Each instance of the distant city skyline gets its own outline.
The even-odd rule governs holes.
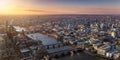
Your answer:
[[[17,15],[21,14],[19,15],[24,14],[120,14],[120,0],[0,0],[0,16],[1,14],[4,15],[14,15],[19,14]]]

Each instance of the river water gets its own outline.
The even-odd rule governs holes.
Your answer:
[[[61,57],[55,60],[107,60],[109,59],[105,59],[101,57],[93,56],[87,54],[82,52],[78,53],[72,56],[67,56]]]
[[[72,56],[68,56],[60,57],[54,60],[107,60],[109,59],[105,59],[101,57],[93,56],[90,55],[83,52],[79,52],[77,53]],[[37,34],[35,35],[39,36],[40,39],[43,40],[44,44],[47,44],[45,43],[50,44],[48,43],[52,44],[57,43],[57,40],[52,37],[46,36],[48,35],[41,34]]]

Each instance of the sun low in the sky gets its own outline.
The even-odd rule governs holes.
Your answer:
[[[0,15],[3,14],[11,15],[14,14],[12,15],[17,14],[120,14],[120,0],[0,0]]]
[[[7,15],[16,14],[20,14],[21,12],[21,10],[20,12],[18,8],[20,8],[16,6],[17,4],[18,3],[14,0],[0,0],[0,16],[2,14],[3,15]]]
[[[9,1],[4,0],[0,0],[0,12],[1,14],[5,13],[9,13],[9,11],[13,9],[11,5],[10,6],[11,2],[8,0]]]

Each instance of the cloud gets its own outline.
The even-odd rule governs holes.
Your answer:
[[[26,10],[24,11],[36,12],[50,12],[52,11],[40,10]]]
[[[102,14],[100,13],[106,14],[104,13],[109,14],[120,14],[120,9],[118,7],[117,9],[111,8],[80,8],[82,9],[77,9],[76,12],[73,13],[93,13],[91,14],[95,13]]]
[[[27,10],[23,10],[25,11],[37,13],[60,13],[58,11],[54,11],[48,10],[40,10],[34,9],[31,9]]]
[[[82,9],[73,10],[75,9],[71,10],[73,9],[69,10],[70,9],[64,10],[53,10],[55,11],[51,10],[43,10],[37,9],[39,10],[35,9],[32,9],[24,10],[30,13],[41,14],[39,13],[44,14],[81,14],[88,13],[89,14],[98,13],[102,14],[101,13],[105,14],[105,13],[109,14],[107,13],[112,14],[119,14],[120,13],[120,9],[104,8],[80,8]]]
[[[94,8],[89,10],[93,11],[92,10],[99,13],[120,13],[120,9],[108,8]]]

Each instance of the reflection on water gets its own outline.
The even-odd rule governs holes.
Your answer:
[[[58,58],[57,59],[53,58],[52,60],[106,60],[108,59],[103,59],[103,58],[89,55],[82,52],[78,52],[74,54],[75,53],[71,51],[71,55],[70,56],[66,56]],[[53,38],[43,34],[37,33],[33,33],[35,34],[29,34],[29,36],[32,35],[32,37],[36,37],[41,40],[44,45],[50,44],[54,44],[57,43],[57,40]]]
[[[109,60],[107,59],[106,59],[99,57],[89,55],[82,52],[78,53],[76,55],[72,56],[67,56],[56,59],[58,60]]]
[[[52,37],[50,37],[46,35],[39,33],[34,33],[32,34],[28,34],[27,36],[34,40],[38,40],[42,41],[42,44],[45,45],[49,45],[58,43],[56,39]]]

